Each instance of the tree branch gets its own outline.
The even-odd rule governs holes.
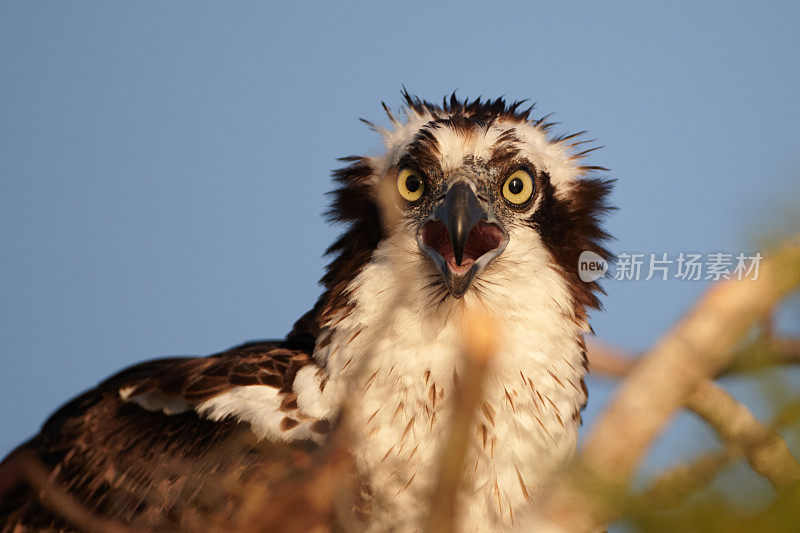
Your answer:
[[[628,373],[632,367],[636,364],[637,358],[635,355],[628,353],[621,349],[600,341],[595,338],[591,338],[587,340],[587,356],[589,360],[591,374],[615,378],[621,377]]]
[[[647,508],[656,505],[662,508],[674,508],[699,489],[709,484],[716,476],[720,470],[730,464],[737,455],[731,448],[725,450],[707,453],[687,464],[683,464],[661,473],[637,499],[644,502],[643,507]]]
[[[780,338],[764,337],[742,347],[732,359],[731,364],[722,371],[720,375],[726,375],[765,368],[765,367],[800,363],[800,339],[794,338]]]
[[[455,394],[454,410],[451,416],[450,432],[439,453],[437,482],[429,512],[426,531],[433,533],[453,532],[457,530],[457,496],[462,483],[465,459],[468,452],[473,419],[482,399],[483,386],[488,366],[496,354],[496,328],[487,315],[471,315],[465,321],[465,340],[462,349],[464,365]]]
[[[747,407],[736,400],[722,388],[710,381],[701,383],[688,399],[686,406],[711,425],[727,444],[741,451],[754,471],[763,476],[779,491],[800,480],[800,467],[780,434],[764,425],[753,416]],[[623,376],[634,366],[635,360],[606,345],[592,343],[589,352],[593,370],[612,376]],[[758,344],[769,344],[769,360],[772,364],[794,362],[796,357],[800,359],[800,341],[793,339],[772,339]],[[748,347],[738,353],[766,352],[766,349]],[[762,356],[761,361],[767,360]]]
[[[774,366],[800,364],[800,339],[792,337],[764,337],[738,348],[730,358],[730,363],[718,375],[729,375]],[[639,356],[605,342],[593,338],[587,341],[587,353],[590,363],[591,373],[596,376],[618,378],[627,374],[638,360]]]
[[[759,422],[751,413],[747,407],[736,400],[727,391],[707,380],[688,398],[687,406],[709,423],[728,444],[742,451],[746,460],[753,470],[767,479],[776,490],[784,490],[800,481],[800,466],[789,450],[783,438],[778,433]]]
[[[569,531],[591,531],[599,528],[617,512],[619,503],[601,501],[595,493],[598,486],[613,488],[625,487],[645,452],[673,415],[701,383],[715,375],[730,362],[733,348],[758,320],[762,319],[777,302],[800,284],[800,235],[762,262],[759,279],[747,281],[729,280],[714,284],[694,309],[641,358],[596,426],[571,474],[558,480],[539,509],[539,516],[551,524]],[[586,475],[597,482],[587,485]]]
[[[46,507],[61,517],[66,522],[82,531],[101,533],[131,533],[133,530],[119,522],[105,519],[95,514],[87,508],[57,482],[51,472],[34,454],[27,452],[16,454],[6,465],[9,470],[5,473],[12,479],[24,479],[34,490],[38,491],[41,503]]]

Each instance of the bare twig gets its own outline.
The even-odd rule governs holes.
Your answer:
[[[70,493],[58,484],[51,473],[39,459],[30,453],[20,453],[5,464],[6,470],[3,474],[12,479],[25,480],[34,490],[38,491],[41,503],[71,525],[82,531],[101,533],[129,533],[133,531],[121,523],[104,519],[96,515],[73,497]]]
[[[775,338],[768,341],[767,345],[776,363],[800,363],[800,339],[794,338]]]
[[[722,388],[710,381],[703,381],[689,397],[686,406],[709,423],[728,444],[741,450],[753,470],[767,479],[776,489],[781,490],[800,480],[800,467],[780,434],[764,425],[755,418],[746,406],[736,400]],[[634,361],[629,356],[620,355],[620,351],[609,346],[592,343],[588,353],[594,370],[610,376],[623,376],[632,368]],[[766,341],[770,346],[769,354],[780,354],[769,358],[772,363],[783,362],[794,362],[794,357],[800,356],[800,341],[793,339],[775,339]],[[752,347],[743,351],[752,352]]]
[[[759,422],[751,413],[748,408],[736,400],[726,391],[714,383],[708,381],[701,384],[695,392],[688,398],[687,406],[709,423],[728,444],[741,450],[752,469],[764,477],[778,490],[783,490],[800,481],[800,466],[789,450],[784,440],[778,433]]]
[[[593,375],[598,375],[617,378],[626,375],[636,362],[636,357],[626,352],[619,348],[593,338],[587,340],[587,354],[590,364],[590,368]]]
[[[618,511],[612,503],[602,502],[586,488],[585,476],[595,479],[600,486],[615,487],[625,486],[645,452],[675,412],[701,383],[717,373],[729,362],[733,348],[757,321],[764,317],[777,302],[800,284],[800,236],[763,261],[758,280],[740,282],[731,280],[715,284],[688,315],[640,359],[590,436],[572,475],[559,479],[539,510],[539,517],[568,531],[591,531],[599,528]],[[582,490],[576,482],[584,483]]]
[[[754,471],[763,476],[778,490],[783,490],[800,480],[800,467],[780,434],[759,422],[748,409],[719,386],[709,381],[705,381],[689,396],[686,406],[710,424],[728,445],[742,452]],[[768,339],[738,351],[734,357],[734,361],[748,357],[751,361],[748,368],[755,364],[754,359],[758,357],[758,365],[792,363],[800,361],[800,341],[793,339]],[[623,376],[632,368],[635,361],[628,354],[622,355],[622,351],[605,344],[592,342],[588,351],[593,370],[608,376],[617,377]],[[674,480],[684,479],[689,472],[693,478],[699,469],[704,472],[710,462],[704,458],[696,464],[676,469],[671,476],[653,487],[652,491],[667,494],[668,490],[662,489]]]
[[[664,508],[674,508],[684,501],[688,496],[710,483],[722,469],[731,463],[738,455],[733,449],[728,448],[723,450],[704,454],[687,464],[683,464],[661,473],[638,498],[645,503],[644,507],[655,505]]]
[[[730,363],[719,372],[718,376],[733,374],[775,366],[796,364],[800,364],[800,339],[791,337],[772,337],[760,338],[753,342],[747,343],[736,350],[730,358]],[[589,359],[592,375],[614,378],[624,377],[638,361],[638,355],[626,351],[608,343],[592,339],[587,342],[587,355]]]
[[[474,415],[481,401],[483,384],[487,368],[496,351],[496,333],[492,323],[486,315],[465,317],[465,341],[463,346],[464,364],[462,375],[456,388],[449,436],[439,454],[439,470],[437,483],[428,517],[427,531],[434,533],[457,531],[456,509],[457,497],[461,483]]]
[[[720,374],[725,375],[760,369],[772,366],[800,363],[800,339],[792,338],[765,337],[747,344],[737,351],[730,364]]]

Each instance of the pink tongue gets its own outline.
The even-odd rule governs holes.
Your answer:
[[[453,246],[446,228],[440,221],[428,221],[423,228],[423,243],[437,251],[447,263],[450,271],[459,275],[465,274],[474,264],[478,258],[499,246],[502,239],[502,233],[498,225],[481,222],[470,231],[463,254],[461,266],[457,265],[455,261]]]
[[[462,265],[457,265],[452,247],[448,241],[439,251],[443,256],[452,272],[459,274],[464,274],[470,269],[474,262],[474,258],[469,256],[466,252],[462,258]]]
[[[469,270],[473,264],[475,260],[468,258],[463,258],[461,266],[457,265],[454,257],[450,257],[448,260],[448,265],[451,270],[459,274],[461,274]]]

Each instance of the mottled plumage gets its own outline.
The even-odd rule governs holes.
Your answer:
[[[53,472],[56,482],[98,515],[141,528],[195,527],[199,516],[222,500],[211,487],[223,479],[260,478],[266,485],[286,482],[295,462],[325,442],[335,428],[351,435],[350,448],[359,479],[359,525],[371,531],[420,529],[427,511],[439,449],[448,424],[453,395],[462,366],[459,349],[467,314],[485,312],[497,325],[498,353],[490,368],[459,497],[461,527],[466,530],[504,529],[511,526],[536,499],[543,484],[575,449],[581,408],[586,404],[584,334],[589,331],[586,310],[599,307],[597,283],[583,283],[578,276],[578,256],[586,249],[608,258],[602,242],[607,236],[600,226],[611,182],[591,176],[603,168],[583,165],[575,134],[550,139],[546,117],[534,120],[520,102],[446,99],[438,106],[406,94],[403,119],[386,109],[391,124],[386,128],[370,124],[382,136],[387,150],[378,157],[346,157],[346,166],[334,174],[340,187],[334,191],[330,220],[347,225],[345,233],[327,250],[333,257],[323,278],[324,293],[284,341],[249,343],[207,358],[172,358],[143,363],[122,372],[64,406],[43,427],[41,432],[7,458],[0,470],[7,476],[18,457],[35,457]],[[3,482],[0,521],[6,531],[18,526],[68,528],[70,523],[48,511],[24,482]],[[233,495],[222,495],[234,510]],[[345,426],[337,426],[346,407]]]

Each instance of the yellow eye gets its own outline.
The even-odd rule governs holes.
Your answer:
[[[530,174],[526,170],[519,169],[512,173],[505,181],[502,188],[502,193],[505,199],[512,204],[517,205],[523,204],[531,198],[534,188],[534,183]]]
[[[422,178],[413,170],[405,166],[398,174],[397,185],[400,195],[406,200],[410,202],[415,202],[421,198],[425,190],[425,184]]]

